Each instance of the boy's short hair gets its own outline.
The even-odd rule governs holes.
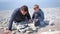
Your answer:
[[[35,4],[34,7],[35,8],[39,8],[39,5]]]
[[[21,10],[26,11],[24,12],[28,11],[28,7],[25,5],[24,4],[21,8]]]

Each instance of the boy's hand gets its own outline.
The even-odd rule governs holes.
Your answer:
[[[39,21],[37,20],[39,19],[34,19],[35,22]]]
[[[13,33],[9,30],[6,30],[5,29],[4,34],[10,34]]]
[[[32,21],[33,20],[29,19],[29,23],[32,23]]]

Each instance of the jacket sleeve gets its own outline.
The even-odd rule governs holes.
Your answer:
[[[34,18],[34,13],[32,16],[32,21]]]
[[[43,22],[44,18],[44,14],[42,10],[39,12],[40,16],[40,20],[42,20]]]
[[[27,16],[28,20],[32,18],[31,17],[28,11]]]
[[[11,18],[9,22],[8,29],[11,30],[12,29],[12,25],[15,17],[16,15],[16,10],[14,10],[13,15],[12,13]]]

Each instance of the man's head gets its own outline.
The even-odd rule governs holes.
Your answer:
[[[35,12],[39,11],[39,5],[35,4],[34,6],[34,10]]]
[[[21,8],[21,11],[22,15],[26,15],[28,11],[28,7],[25,5],[24,4]]]

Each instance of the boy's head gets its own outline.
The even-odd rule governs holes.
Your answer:
[[[28,11],[28,7],[25,5],[24,4],[21,8],[21,11],[22,15],[26,15]]]
[[[35,12],[39,11],[39,5],[35,4],[34,6],[34,10]]]

